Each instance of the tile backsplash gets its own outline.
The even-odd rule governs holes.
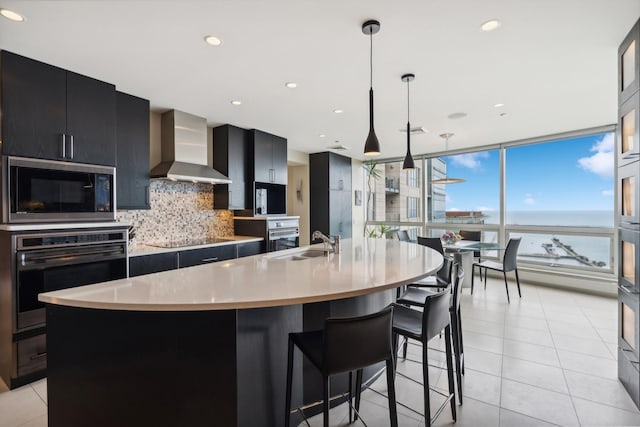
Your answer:
[[[233,222],[233,212],[228,210],[213,210],[213,193],[211,184],[201,184],[154,180],[150,181],[150,210],[117,211],[117,220],[129,222],[134,226],[135,236],[130,242],[130,249],[144,243],[229,236],[234,235]]]

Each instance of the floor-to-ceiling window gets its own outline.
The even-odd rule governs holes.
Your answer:
[[[591,269],[611,270],[613,252],[614,204],[614,133],[605,133],[505,148],[505,225],[509,235],[522,237],[519,258],[528,262],[553,266],[568,266]]]
[[[615,249],[614,134],[611,128],[603,128],[607,132],[593,133],[576,133],[494,146],[489,149],[417,159],[415,171],[402,171],[400,161],[378,162],[376,167],[382,174],[374,183],[377,216],[368,218],[368,228],[382,230],[379,236],[393,237],[393,230],[406,229],[414,239],[417,235],[440,236],[443,232],[464,230],[481,231],[483,241],[505,244],[510,237],[522,237],[518,260],[523,264],[552,271],[603,273],[613,275]],[[483,257],[499,257],[500,253],[485,253]],[[464,182],[440,183],[444,180],[450,182],[455,178]],[[403,207],[394,211],[397,202]]]

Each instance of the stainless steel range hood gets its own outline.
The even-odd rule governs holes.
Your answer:
[[[176,110],[170,110],[162,115],[161,139],[162,143],[161,150],[162,161],[151,170],[151,178],[179,181],[200,182],[215,184],[229,184],[232,180],[207,165],[207,134],[206,119]]]

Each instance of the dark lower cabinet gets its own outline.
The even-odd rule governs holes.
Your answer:
[[[150,175],[150,109],[148,100],[123,93],[117,91],[116,96],[117,126],[117,154],[116,171],[117,193],[116,191],[118,209],[150,209],[149,191]]]
[[[264,241],[256,241],[194,249],[130,257],[129,260],[129,276],[132,277],[175,269],[183,268],[259,254],[265,253]]]
[[[114,85],[56,67],[3,50],[0,57],[2,82],[2,154],[8,155],[114,166],[116,159],[116,97]]]
[[[234,245],[225,245],[221,246],[218,246],[206,248],[181,251],[179,252],[178,261],[178,268],[181,268],[222,261],[235,258],[235,249]]]
[[[255,255],[261,254],[265,252],[265,244],[263,240],[258,242],[253,242],[241,243],[236,245],[236,258],[238,258]]]
[[[47,364],[46,341],[46,334],[42,334],[21,340],[17,342],[17,373],[18,377],[21,377],[41,371],[45,369]]]
[[[169,252],[165,253],[147,255],[132,257],[129,258],[129,276],[132,277],[159,272],[170,270],[178,268],[178,252]]]

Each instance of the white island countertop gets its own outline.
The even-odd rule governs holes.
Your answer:
[[[76,307],[115,310],[153,311],[189,311],[238,309],[268,307],[327,301],[369,294],[411,283],[432,274],[440,268],[443,258],[438,252],[418,244],[387,239],[356,238],[342,240],[340,253],[300,259],[301,253],[307,250],[323,250],[321,244],[232,260],[163,272],[40,294],[38,299],[46,303]]]

